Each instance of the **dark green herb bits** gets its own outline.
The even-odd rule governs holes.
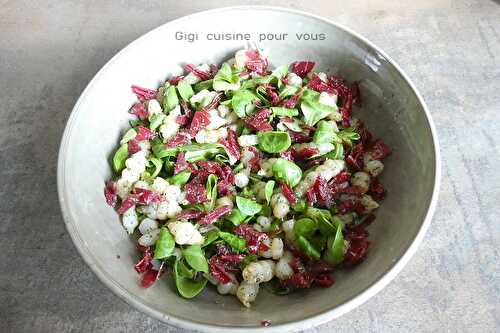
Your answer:
[[[185,298],[192,298],[199,294],[203,290],[207,283],[207,279],[203,279],[199,281],[196,281],[192,279],[187,278],[180,273],[179,264],[179,259],[174,263],[174,267],[172,273],[177,288],[180,295]]]
[[[263,206],[259,204],[253,200],[237,196],[236,199],[236,203],[238,208],[241,213],[248,216],[252,216],[260,212]]]
[[[172,255],[174,251],[175,247],[175,241],[173,237],[169,231],[166,227],[161,227],[158,241],[156,242],[154,254],[154,259],[161,259],[166,258]]]
[[[113,167],[114,171],[118,173],[119,172],[125,168],[125,162],[128,156],[128,145],[126,144],[122,144],[118,150],[115,153],[112,160]]]
[[[294,187],[299,183],[302,177],[302,170],[297,165],[292,162],[282,158],[278,158],[275,162],[272,167],[272,171],[274,176],[278,181],[282,181],[288,184],[289,186]]]
[[[268,153],[280,153],[286,151],[290,147],[291,143],[291,138],[287,132],[273,131],[268,131],[264,132],[259,132],[257,136],[258,138],[258,144],[260,149]]]
[[[182,253],[186,261],[191,267],[197,271],[201,272],[208,273],[208,264],[203,251],[200,245],[190,245],[183,249]]]

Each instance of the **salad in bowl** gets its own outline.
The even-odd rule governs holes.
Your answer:
[[[256,299],[260,288],[266,287],[278,294],[314,287],[327,288],[334,284],[334,272],[360,263],[366,257],[370,244],[366,227],[376,219],[374,213],[385,197],[385,190],[378,178],[384,168],[383,159],[392,153],[390,148],[371,134],[361,121],[352,117],[353,106],[362,103],[358,82],[348,82],[340,77],[314,71],[315,62],[300,61],[270,69],[265,53],[259,50],[239,50],[234,57],[220,65],[185,65],[185,75],[171,77],[157,89],[131,86],[138,100],[129,111],[136,116],[124,134],[112,159],[114,177],[105,184],[104,198],[122,217],[123,226],[129,234],[137,236],[137,247],[141,257],[135,266],[141,286],[147,287],[164,278],[172,278],[181,297],[193,298],[209,285],[214,285],[219,293],[235,295],[246,308]]]

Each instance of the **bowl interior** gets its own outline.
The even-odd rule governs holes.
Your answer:
[[[268,319],[275,325],[304,320],[338,307],[366,290],[387,273],[409,248],[421,228],[430,204],[433,191],[436,171],[435,149],[429,125],[423,108],[413,90],[395,67],[381,54],[361,40],[342,29],[323,20],[293,12],[256,8],[250,9],[230,9],[194,15],[172,22],[157,29],[130,45],[102,69],[83,94],[70,119],[61,150],[59,175],[60,197],[68,228],[77,246],[87,262],[103,281],[121,296],[136,306],[164,320],[179,324],[192,322],[203,325],[216,325],[230,327],[259,327],[261,319]],[[219,63],[246,45],[241,41],[207,41],[203,34],[207,32],[227,32],[288,34],[288,39],[279,41],[264,41],[260,45],[269,51],[271,66],[286,64],[296,60],[313,60],[317,62],[317,68],[330,74],[337,73],[351,81],[360,80],[363,107],[355,112],[373,132],[393,148],[393,155],[386,160],[386,169],[381,179],[388,191],[388,196],[377,213],[377,220],[369,229],[373,246],[365,262],[349,271],[336,273],[336,284],[328,289],[313,289],[284,296],[275,296],[262,289],[252,310],[243,308],[234,297],[219,296],[211,287],[194,300],[186,300],[178,296],[172,285],[164,279],[149,289],[142,289],[138,284],[138,276],[132,267],[138,258],[134,242],[121,227],[119,217],[104,201],[103,192],[104,182],[111,177],[109,159],[131,118],[127,111],[136,98],[129,89],[132,84],[155,88],[168,77],[182,72],[182,63]],[[175,32],[198,32],[199,40],[195,42],[175,40]],[[297,41],[295,33],[325,34],[326,40]]]

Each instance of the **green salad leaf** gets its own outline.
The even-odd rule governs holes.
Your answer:
[[[118,173],[125,168],[125,162],[128,156],[128,145],[125,143],[120,146],[120,147],[115,153],[112,160],[113,167],[114,171]]]
[[[259,99],[254,93],[249,90],[239,89],[241,90],[236,91],[233,96],[231,100],[231,106],[234,111],[238,117],[242,118],[246,116],[252,112],[255,108],[254,102]]]
[[[175,161],[170,157],[169,157],[164,160],[164,169],[167,175],[173,175],[175,167]]]
[[[179,94],[184,101],[188,102],[190,98],[194,95],[194,92],[190,84],[185,80],[182,80],[178,82],[177,87]]]
[[[288,73],[288,67],[287,65],[283,65],[274,69],[271,74],[273,77],[278,79],[278,84]]]
[[[218,154],[216,156],[215,154],[214,160],[219,163],[224,164],[229,164],[230,162],[229,158],[226,156],[228,155]]]
[[[177,185],[179,186],[187,183],[191,175],[191,171],[187,169],[180,172],[173,176],[168,180],[171,185]]]
[[[318,227],[321,233],[328,236],[333,235],[336,233],[337,229],[336,225],[338,224],[336,223],[332,223],[325,214],[319,214],[316,220],[318,224]]]
[[[155,114],[150,117],[150,121],[149,128],[154,131],[155,130],[161,125],[166,117],[166,115],[162,113],[157,113],[159,114]]]
[[[273,115],[275,116],[294,117],[299,115],[299,111],[297,109],[291,108],[293,109],[282,107],[271,107],[270,109]]]
[[[233,173],[235,173],[235,174],[244,169],[245,167],[244,163],[241,162],[233,168]]]
[[[273,82],[274,76],[272,75],[266,75],[268,76],[254,77],[252,80],[258,85],[263,85],[271,83],[272,80]]]
[[[307,202],[303,199],[299,199],[296,204],[292,206],[292,209],[296,212],[305,212],[307,208]]]
[[[171,85],[165,90],[164,95],[163,104],[163,108],[166,113],[170,112],[173,109],[178,105],[179,105],[179,101],[176,90],[176,87]]]
[[[290,97],[294,95],[299,92],[300,88],[301,87],[289,85],[286,85],[281,87],[279,95],[280,98]]]
[[[312,236],[317,229],[318,228],[317,223],[315,220],[308,218],[302,218],[297,220],[294,224],[293,229],[295,235],[298,236],[302,236],[306,238],[308,238]]]
[[[341,142],[344,142],[351,146],[353,146],[352,145],[354,141],[358,141],[360,139],[360,135],[356,132],[356,128],[352,127],[350,127],[339,131],[338,136]]]
[[[233,225],[237,226],[243,222],[245,221],[245,220],[248,216],[242,213],[239,209],[235,207],[232,211],[231,214],[226,217],[226,220],[228,220],[233,223]]]
[[[258,259],[257,255],[253,254],[249,254],[248,256],[247,254],[241,262],[240,265],[240,269],[243,271],[246,266],[252,262],[254,262],[258,260]]]
[[[235,235],[231,233],[227,232],[220,231],[218,234],[220,238],[226,242],[235,252],[241,252],[245,251],[246,247],[246,240]]]
[[[306,211],[306,216],[314,220],[317,224],[319,230],[323,235],[328,236],[333,236],[337,233],[339,228],[342,228],[343,223],[340,218],[331,214],[329,210],[316,208],[312,207],[308,207]]]
[[[275,182],[274,180],[270,180],[266,183],[265,188],[265,197],[268,204],[270,203],[271,197],[272,197],[275,184]]]
[[[316,249],[314,247],[306,238],[302,236],[298,236],[297,239],[297,243],[298,247],[312,259],[315,260],[319,260],[321,255],[319,251]]]
[[[205,239],[203,244],[202,247],[205,247],[209,245],[215,241],[219,238],[219,232],[217,229],[209,231],[206,235],[205,233]]]
[[[195,273],[193,269],[191,268],[189,268],[184,259],[180,259],[178,265],[178,274],[182,277],[189,279],[193,279]]]
[[[306,125],[313,126],[319,121],[324,118],[332,114],[340,115],[336,106],[331,106],[319,103],[319,99],[320,95],[318,92],[308,89],[306,89],[302,97],[300,107],[302,112],[304,116],[304,121]]]
[[[161,142],[157,142],[159,143],[153,143],[152,146],[152,150],[154,155],[158,158],[162,159],[168,157],[176,157],[178,152],[178,148],[166,148],[164,144]]]
[[[208,264],[206,258],[202,249],[200,245],[190,245],[182,249],[182,253],[186,261],[191,267],[197,271],[202,272],[208,273]]]
[[[198,93],[199,92],[203,90],[211,90],[213,89],[212,84],[213,84],[213,80],[211,79],[209,80],[201,81],[195,84],[193,87],[194,92]]]
[[[216,200],[217,198],[217,183],[218,177],[214,174],[210,174],[207,179],[206,186],[206,190],[208,201],[208,202],[204,204],[205,206],[205,210],[209,212],[214,209]]]
[[[187,278],[180,273],[179,269],[180,261],[176,259],[172,272],[173,278],[175,282],[178,291],[181,296],[185,298],[192,298],[199,294],[203,290],[207,283],[207,279],[204,279],[197,281]]]
[[[344,258],[344,239],[341,226],[339,224],[336,231],[335,236],[329,236],[327,243],[327,251],[325,257],[326,260],[335,264],[338,264],[342,262]]]
[[[163,165],[163,161],[162,160],[155,157],[150,157],[149,160],[153,166],[154,168],[152,173],[151,174],[151,178],[153,178],[157,177],[161,170]]]
[[[317,234],[313,235],[309,240],[308,238],[309,241],[316,250],[321,253],[322,252],[325,250],[327,243],[327,236],[324,236],[326,235],[315,233]]]
[[[291,143],[291,138],[287,132],[273,131],[267,131],[265,132],[259,132],[257,135],[259,148],[264,151],[268,153],[278,153],[286,151],[290,147]]]
[[[135,128],[139,126],[140,125],[146,126],[144,125],[146,125],[144,120],[138,119],[131,119],[133,120],[129,120],[129,123],[132,128]]]
[[[236,198],[236,203],[238,208],[241,213],[247,216],[252,216],[258,213],[262,210],[262,205],[258,204],[256,201],[242,197],[238,196]]]
[[[136,130],[134,128],[130,128],[123,136],[121,140],[120,139],[120,144],[122,145],[133,139],[137,134]]]
[[[337,134],[336,133],[338,130],[336,124],[333,122],[325,121],[323,120],[318,122],[316,130],[313,137],[313,142],[317,144],[326,143],[331,143],[338,140]]]
[[[303,132],[303,130],[301,126],[301,123],[298,119],[294,118],[293,117],[293,122],[282,122],[278,123],[277,128],[282,131],[286,131],[288,129],[294,132]]]
[[[156,259],[161,259],[166,258],[172,255],[174,251],[175,247],[175,241],[172,235],[166,227],[162,227],[160,230],[159,237],[157,241],[155,246],[154,257]]]
[[[253,79],[247,79],[249,80],[244,80],[241,84],[240,90],[242,90],[255,89],[258,83]]]
[[[336,142],[335,144],[334,142],[334,150],[326,154],[325,153],[325,157],[330,159],[343,160],[344,158],[344,149],[342,143],[340,143]]]
[[[282,158],[278,158],[274,163],[272,167],[272,171],[274,176],[278,181],[282,181],[288,184],[289,186],[294,187],[299,183],[302,177],[302,170],[296,164],[292,162]]]
[[[240,87],[240,78],[238,73],[233,73],[231,66],[227,63],[223,63],[221,67],[213,79],[213,88],[215,91],[219,91],[238,90]]]
[[[255,89],[255,93],[256,95],[264,105],[270,105],[270,103],[268,99],[266,89],[264,85],[260,85]]]
[[[185,152],[185,157],[186,161],[192,163],[197,161],[206,160],[218,154],[225,153],[224,147],[220,144],[216,143],[211,144],[194,144],[183,146],[180,149]]]

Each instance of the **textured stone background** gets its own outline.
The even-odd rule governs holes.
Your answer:
[[[433,115],[440,136],[443,159],[443,180],[438,209],[430,229],[419,251],[395,281],[364,305],[344,316],[309,332],[492,332],[500,330],[500,268],[498,263],[500,238],[500,175],[496,169],[500,164],[500,1],[424,0],[329,1],[308,0],[304,1],[251,1],[246,4],[280,5],[313,12],[343,23],[366,36],[390,54],[410,75],[423,94]],[[180,332],[138,312],[117,298],[101,284],[79,257],[65,229],[59,209],[56,190],[56,163],[58,147],[65,123],[78,96],[91,78],[108,59],[132,40],[160,24],[189,13],[215,7],[242,4],[235,1],[42,1],[0,0],[0,332]]]

